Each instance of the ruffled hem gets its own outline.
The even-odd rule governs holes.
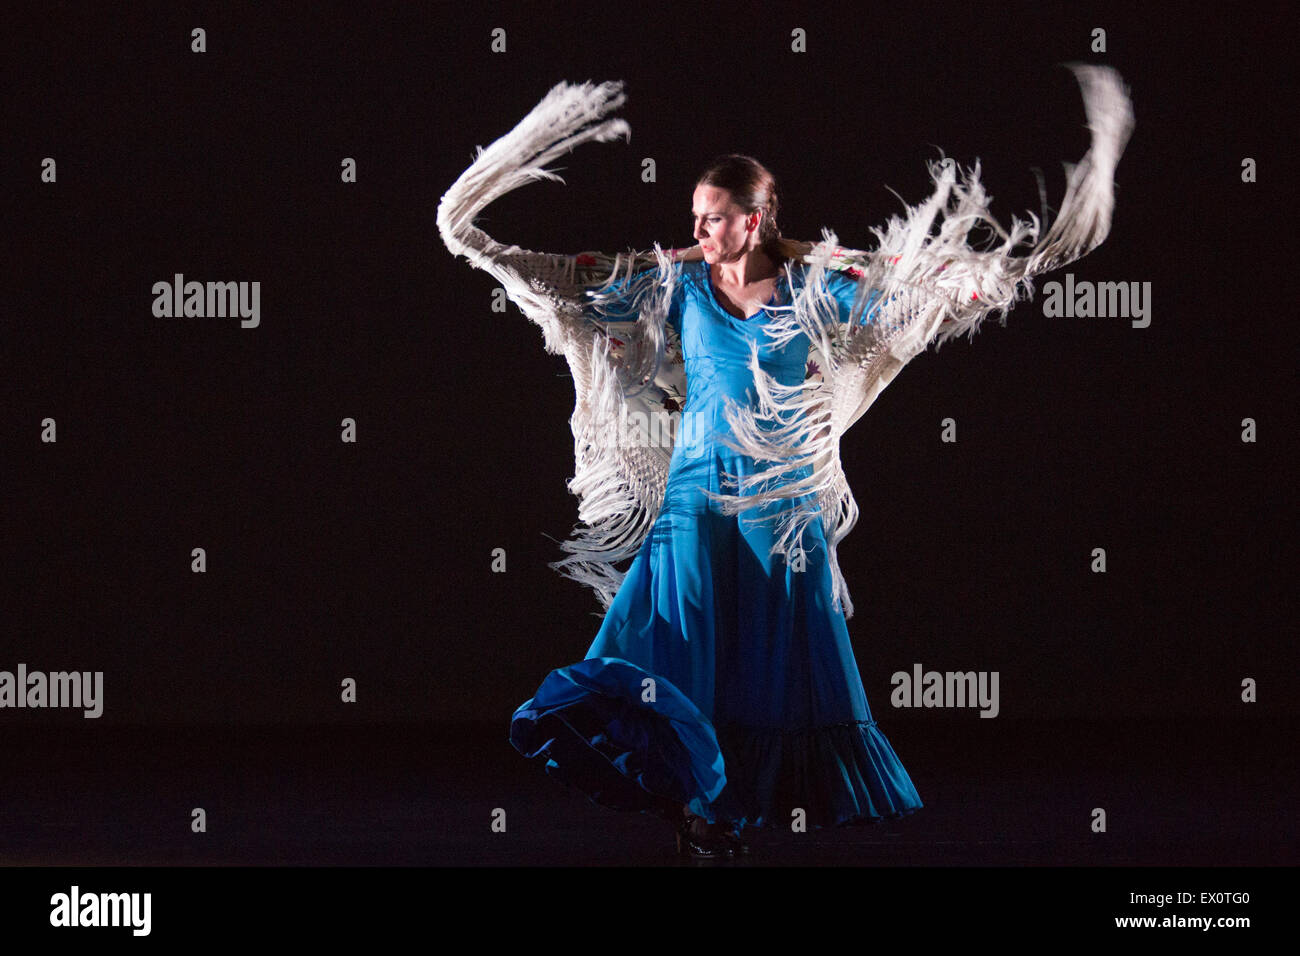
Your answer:
[[[796,731],[729,727],[718,732],[692,701],[667,680],[618,658],[592,658],[551,672],[531,700],[514,712],[509,740],[526,758],[544,760],[546,772],[586,794],[593,802],[617,810],[648,812],[673,820],[684,805],[710,822],[724,821],[736,827],[789,827],[799,809],[809,830],[877,822],[909,815],[923,806],[908,775],[884,735],[870,719]],[[655,700],[643,700],[647,679],[654,680]]]
[[[730,816],[745,826],[788,828],[799,810],[808,829],[878,823],[910,815],[924,806],[911,780],[889,742],[873,720],[861,720],[795,731],[732,727],[717,729],[730,782],[718,801],[736,805]]]
[[[527,758],[545,760],[546,772],[581,791],[598,804],[619,810],[636,810],[674,819],[683,805],[706,805],[716,798],[726,785],[721,751],[711,723],[683,693],[665,679],[617,658],[591,658],[551,672],[532,699],[516,710],[511,723],[510,742]],[[654,688],[653,700],[642,699],[650,685]]]

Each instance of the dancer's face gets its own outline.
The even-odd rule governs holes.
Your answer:
[[[710,263],[734,261],[758,244],[758,228],[761,217],[761,212],[747,214],[734,203],[729,191],[708,185],[699,185],[694,192],[692,211],[695,225],[694,237],[700,242],[705,260]]]

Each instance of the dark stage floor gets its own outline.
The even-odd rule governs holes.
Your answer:
[[[666,825],[649,817],[606,810],[550,779],[509,747],[505,726],[125,727],[9,726],[0,735],[5,755],[4,787],[0,793],[0,865],[351,865],[424,866],[681,865]],[[913,817],[877,825],[811,833],[759,832],[752,857],[721,865],[1003,866],[1222,866],[1293,865],[1297,860],[1294,727],[1245,722],[1024,723],[963,717],[944,722],[890,719],[881,723],[927,805]],[[1092,808],[1106,809],[1107,833],[1090,832]],[[191,810],[206,810],[207,833],[191,833]],[[506,833],[491,832],[493,809],[506,810]]]

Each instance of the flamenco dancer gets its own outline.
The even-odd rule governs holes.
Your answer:
[[[536,179],[563,180],[544,164],[586,142],[628,135],[627,123],[607,116],[624,102],[622,83],[557,84],[517,127],[479,154],[441,200],[436,221],[448,249],[491,273],[525,314],[542,328],[546,350],[566,357],[575,381],[575,474],[568,487],[580,498],[579,524],[553,568],[593,588],[606,613],[583,661],[554,670],[512,717],[510,740],[519,751],[605,807],[655,813],[674,826],[679,852],[706,858],[748,852],[744,827],[788,826],[798,813],[813,828],[897,818],[923,807],[918,792],[868,706],[846,623],[854,611],[835,551],[859,515],[838,455],[841,437],[911,357],[1006,311],[1032,292],[1031,278],[1087,255],[1109,234],[1114,170],[1133,127],[1131,104],[1119,76],[1109,68],[1075,64],[1093,141],[1079,165],[1067,164],[1068,186],[1058,217],[1042,237],[1037,216],[1003,229],[991,215],[978,170],[931,162],[932,196],[873,232],[879,242],[871,253],[842,248],[829,230],[818,243],[784,240],[777,226],[778,192],[771,172],[749,156],[721,156],[700,175],[691,198],[695,247],[639,253],[552,255],[500,244],[473,224],[492,200]],[[989,234],[983,250],[967,242],[976,226]]]

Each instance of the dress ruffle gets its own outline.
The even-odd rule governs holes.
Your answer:
[[[517,709],[511,721],[510,741],[525,757],[545,760],[546,772],[585,793],[595,802],[613,809],[649,812],[671,819],[689,802],[692,806],[711,803],[726,785],[722,754],[713,727],[695,705],[668,680],[616,658],[591,658],[550,672],[532,699]],[[653,679],[654,700],[643,700],[647,678]]]
[[[706,820],[755,827],[789,827],[795,809],[803,810],[810,829],[879,821],[909,814],[923,806],[901,762],[874,721],[857,721],[800,731],[728,728],[720,734],[692,702],[668,680],[618,658],[591,658],[551,672],[531,699],[514,713],[509,740],[526,757],[545,761],[546,772],[585,793],[595,803],[618,810],[641,811],[672,819],[684,804]],[[655,701],[642,700],[647,678],[654,681]]]
[[[780,521],[792,515],[804,497],[781,498],[750,514],[728,514],[716,495],[763,470],[759,460],[736,449],[728,409],[755,403],[753,360],[785,387],[804,381],[810,340],[777,342],[757,315],[743,320],[722,308],[703,267],[683,272],[667,322],[678,329],[689,381],[688,409],[678,422],[663,503],[628,569],[582,662],[554,671],[512,720],[511,741],[527,757],[543,759],[547,770],[607,807],[678,817],[683,806],[710,822],[784,828],[799,819],[810,829],[900,816],[922,806],[909,778],[871,715],[842,610],[834,606],[834,569],[822,519],[801,527],[796,561],[782,558]],[[833,284],[841,313],[849,314],[854,286]],[[655,700],[641,699],[653,679]],[[803,274],[789,274],[797,287]]]
[[[789,827],[795,810],[803,810],[809,828],[835,827],[864,823],[875,823],[908,815],[923,807],[916,789],[889,742],[872,719],[795,731],[746,728],[724,728],[718,730],[729,780],[733,783],[722,794],[719,804],[731,806],[731,791],[741,795],[739,812],[732,808],[733,816],[745,825],[760,827]]]

